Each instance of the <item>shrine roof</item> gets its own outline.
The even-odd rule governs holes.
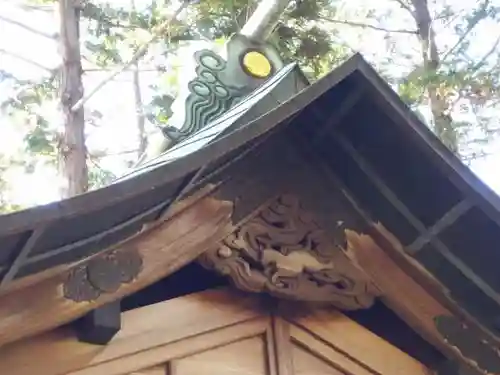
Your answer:
[[[208,171],[217,172],[221,167],[219,161],[237,153],[262,135],[286,127],[295,127],[302,137],[315,146],[318,153],[372,218],[381,222],[403,243],[409,256],[421,263],[448,291],[451,299],[463,306],[466,312],[494,332],[500,312],[500,275],[497,271],[500,255],[493,245],[500,242],[500,198],[479,179],[441,143],[360,55],[355,55],[328,75],[281,103],[273,93],[298,69],[293,65],[287,66],[265,84],[208,126],[165,153],[134,170],[108,187],[66,200],[0,217],[0,273],[3,283],[59,265],[74,262],[94,254],[139,232],[144,224],[157,218],[187,188],[202,184]],[[252,114],[251,110],[264,103],[264,107]]]

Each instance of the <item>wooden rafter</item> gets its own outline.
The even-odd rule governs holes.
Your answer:
[[[352,158],[359,167],[376,187],[379,191],[413,226],[420,233],[420,237],[428,234],[428,230],[425,226],[396,195],[379,176],[369,162],[363,158],[344,136],[336,132],[333,138]],[[438,232],[430,238],[430,243],[452,264],[488,296],[500,305],[500,295],[486,282],[479,276],[464,262],[453,253],[437,236]],[[462,210],[460,214],[464,214],[468,210]],[[461,216],[455,215],[455,220]]]
[[[406,247],[407,251],[410,255],[414,255],[424,247],[428,243],[432,241],[437,235],[457,221],[461,217],[473,207],[472,201],[464,199],[458,203],[453,207],[437,221],[434,225],[427,229],[426,233],[422,234],[412,243]]]
[[[20,267],[25,261],[30,253],[33,249],[36,243],[45,231],[46,226],[42,226],[32,231],[31,235],[29,236],[24,245],[13,261],[8,270],[3,277],[0,282],[0,287],[12,281],[15,277]]]
[[[331,132],[333,128],[340,124],[356,105],[360,100],[364,93],[363,88],[357,88],[351,92],[344,98],[336,111],[331,115],[327,118],[321,120],[321,124],[319,129],[315,131],[315,135],[311,141],[312,144],[316,144],[320,142],[327,134]],[[319,115],[319,111],[316,107],[315,113]]]
[[[382,291],[382,300],[416,331],[446,355],[464,365],[472,367],[478,375],[486,372],[477,365],[475,358],[469,358],[457,348],[448,343],[436,326],[435,321],[436,317],[454,317],[453,313],[439,301],[432,296],[397,264],[379,245],[370,235],[357,233],[353,231],[348,231],[349,251],[361,267],[372,279]],[[374,231],[378,231],[381,226],[373,226]]]
[[[138,235],[101,254],[93,257],[68,269],[64,269],[37,283],[29,285],[21,291],[17,290],[0,296],[0,346],[13,341],[45,331],[69,322],[98,307],[133,293],[173,272],[198,257],[211,243],[216,243],[233,230],[231,219],[232,203],[217,199],[203,191],[198,194],[180,202],[170,211],[170,215],[163,220],[152,224]],[[129,279],[124,280],[122,272],[111,269],[100,278],[97,267],[113,265],[116,260],[131,271]],[[71,280],[77,280],[74,284],[70,285]]]

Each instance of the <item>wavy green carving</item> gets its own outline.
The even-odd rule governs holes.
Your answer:
[[[167,126],[163,128],[163,133],[168,140],[165,148],[169,148],[201,129],[216,118],[220,116],[254,90],[269,78],[257,78],[248,74],[241,66],[242,55],[251,50],[259,51],[267,57],[274,71],[278,70],[284,66],[283,62],[275,49],[269,44],[251,40],[241,34],[234,34],[225,45],[225,58],[210,49],[204,49],[196,52],[194,56],[196,65],[195,76],[182,90],[175,102],[180,104],[174,111],[174,115]]]
[[[221,74],[227,67],[227,63],[224,59],[214,52],[210,50],[202,50],[195,53],[195,59],[197,63],[196,72],[196,78],[189,82],[188,86],[190,94],[187,98],[185,106],[185,118],[184,123],[180,129],[170,126],[163,129],[166,136],[176,143],[187,137],[200,129],[212,120],[221,115],[240,100],[240,99],[251,90],[242,87],[238,88],[230,85],[223,81]]]

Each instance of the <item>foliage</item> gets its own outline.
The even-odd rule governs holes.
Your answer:
[[[98,164],[94,164],[94,168],[89,168],[89,187],[91,190],[101,188],[106,186],[110,184],[116,177],[111,171],[101,168]],[[92,160],[91,163],[95,163]]]
[[[442,131],[435,129],[444,142],[466,160],[486,154],[485,145],[490,143],[500,129],[496,116],[491,116],[491,109],[496,108],[500,97],[500,60],[498,59],[500,39],[500,33],[490,39],[489,43],[482,43],[486,47],[481,51],[473,42],[483,27],[500,23],[500,5],[488,0],[480,0],[472,7],[457,10],[445,4],[429,8],[432,19],[439,20],[433,26],[436,37],[436,46],[438,54],[435,68],[431,69],[421,60],[406,77],[399,82],[399,92],[410,105],[420,105],[430,99],[426,92],[429,87],[433,88],[440,103],[442,113],[439,117],[447,119],[446,128]],[[446,35],[451,42],[439,43],[439,35]],[[437,126],[439,122],[434,112],[431,121],[431,126]],[[410,11],[423,2],[413,0],[413,6],[408,5]],[[426,45],[420,40],[423,50]]]
[[[55,158],[57,137],[55,129],[51,128],[49,122],[43,114],[43,105],[50,101],[55,99],[56,89],[54,82],[54,77],[44,78],[39,82],[19,81],[12,77],[10,78],[14,81],[13,90],[15,94],[10,97],[1,103],[1,110],[14,121],[24,127],[24,152],[31,155],[49,155]]]
[[[500,95],[500,66],[499,51],[500,35],[495,35],[490,42],[483,42],[481,49],[475,43],[478,33],[486,34],[483,29],[500,22],[500,6],[492,0],[479,0],[475,4],[451,5],[446,1],[439,0],[429,3],[417,0],[386,0],[376,3],[339,0],[291,0],[270,40],[286,61],[297,61],[311,80],[316,80],[336,66],[354,51],[359,50],[365,54],[408,104],[419,113],[451,149],[458,150],[464,161],[488,153],[487,147],[500,129],[497,112]],[[180,62],[176,60],[179,49],[195,41],[210,41],[219,44],[241,29],[257,6],[258,0],[204,0],[191,5],[181,20],[173,23],[142,59],[136,68],[153,70],[157,76],[150,88],[152,94],[145,104],[140,103],[136,111],[145,114],[149,128],[166,124],[172,113],[170,107],[182,78],[176,70]],[[85,0],[82,4],[82,56],[84,61],[97,69],[107,70],[123,65],[143,41],[151,35],[152,28],[164,22],[168,15],[163,0],[137,0],[141,7],[117,8],[103,1]],[[2,111],[21,127],[24,135],[25,167],[28,174],[33,165],[31,158],[41,156],[55,164],[59,128],[47,117],[58,98],[58,72],[53,70],[36,82],[19,81],[9,71],[0,71],[0,82],[8,82],[14,94],[2,103]],[[416,17],[415,7],[424,5],[431,16],[438,56],[437,66],[431,66],[428,61],[419,23]],[[90,149],[91,157],[89,164],[91,185],[93,189],[108,184],[115,174],[103,167],[101,158],[92,156],[95,152]],[[102,114],[86,106],[86,122],[91,129],[100,127]],[[440,103],[440,113],[430,110],[430,88]],[[377,40],[384,50],[369,51],[371,47],[365,40]],[[445,118],[445,132],[436,128],[438,117]],[[37,4],[50,3],[55,0],[36,0]],[[0,168],[0,193],[3,188]]]
[[[8,193],[10,186],[4,177],[9,168],[13,165],[13,161],[7,158],[0,154],[0,213],[7,213],[19,210],[21,206],[12,203],[8,197]]]

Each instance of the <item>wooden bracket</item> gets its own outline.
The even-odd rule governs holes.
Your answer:
[[[243,290],[254,292],[266,292],[277,297],[313,302],[328,302],[339,308],[349,310],[370,307],[379,291],[360,268],[346,256],[340,245],[335,245],[326,234],[317,224],[309,213],[302,209],[296,196],[284,195],[277,199],[244,224],[223,241],[220,245],[204,253],[199,259],[200,263],[208,268],[229,276],[236,286]],[[340,238],[338,243],[344,243]]]
[[[118,333],[121,328],[121,316],[120,301],[115,301],[97,308],[73,323],[76,335],[79,341],[92,344],[101,345],[105,345],[110,342],[113,337]]]

